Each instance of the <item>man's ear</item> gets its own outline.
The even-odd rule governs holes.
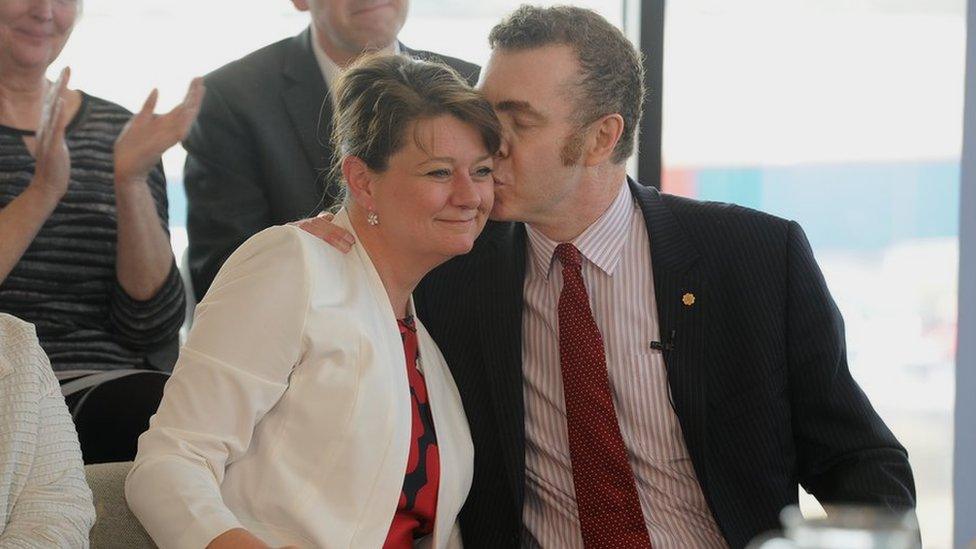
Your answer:
[[[308,0],[291,0],[295,8],[299,11],[305,12],[309,10]]]
[[[617,113],[613,113],[604,116],[591,124],[586,141],[583,162],[585,166],[590,167],[605,163],[613,157],[616,147],[622,136],[624,128],[624,122],[622,116]]]
[[[374,187],[375,177],[375,173],[367,166],[363,160],[355,156],[347,156],[342,159],[341,167],[344,179],[347,185],[350,194],[360,206],[367,210],[374,210],[375,206]]]

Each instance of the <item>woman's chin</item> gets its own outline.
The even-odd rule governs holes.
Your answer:
[[[439,254],[448,257],[448,258],[469,253],[473,247],[475,239],[473,237],[463,238],[455,236],[441,246],[438,247]]]

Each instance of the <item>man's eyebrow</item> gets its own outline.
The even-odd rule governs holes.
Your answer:
[[[545,120],[546,116],[531,106],[527,101],[513,100],[504,100],[495,104],[494,108],[498,111],[524,115],[540,120]]]

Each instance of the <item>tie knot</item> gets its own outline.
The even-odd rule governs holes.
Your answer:
[[[554,254],[562,264],[564,268],[580,268],[582,256],[579,250],[572,243],[562,243],[557,246]]]

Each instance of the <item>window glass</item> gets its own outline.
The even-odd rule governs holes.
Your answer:
[[[951,470],[957,287],[959,179],[964,83],[965,2],[959,0],[742,0],[732,3],[715,0],[684,0],[667,4],[664,56],[663,135],[664,191],[698,198],[735,203],[799,221],[810,239],[829,286],[846,320],[849,368],[910,455],[919,497],[918,513],[925,547],[951,547]],[[805,511],[818,511],[809,497],[803,499]]]

